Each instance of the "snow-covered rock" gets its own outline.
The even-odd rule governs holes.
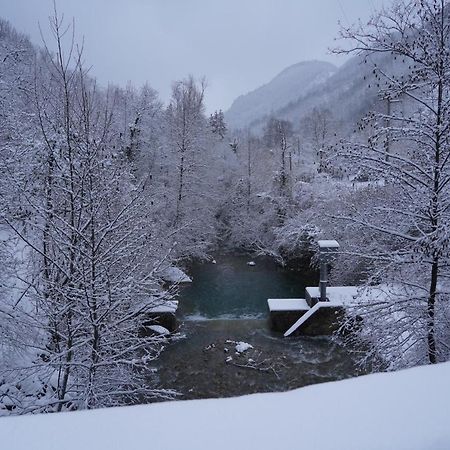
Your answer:
[[[235,349],[237,353],[242,353],[248,350],[253,348],[254,347],[250,344],[241,341],[236,343]]]
[[[192,279],[184,272],[180,269],[176,267],[167,267],[162,273],[162,278],[166,281],[172,283],[191,283]]]
[[[178,301],[176,300],[169,300],[171,301],[160,302],[156,302],[146,310],[147,312],[155,314],[158,313],[158,314],[163,313],[168,313],[175,314],[178,308]]]
[[[162,326],[158,325],[151,325],[147,327],[150,330],[160,335],[166,335],[170,334],[170,331],[166,328]]]
[[[250,261],[246,263],[248,264],[246,265],[251,266],[256,266],[256,263],[254,261]]]

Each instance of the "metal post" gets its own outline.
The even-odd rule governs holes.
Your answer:
[[[333,259],[339,248],[338,242],[334,240],[319,240],[318,242],[320,253],[320,280],[319,285],[320,297],[320,301],[324,302],[328,301],[327,295],[328,275],[328,265]]]
[[[328,280],[328,270],[326,257],[324,253],[323,252],[320,256],[320,280],[319,284],[320,292],[320,301],[324,302],[327,301],[326,288],[327,288]]]

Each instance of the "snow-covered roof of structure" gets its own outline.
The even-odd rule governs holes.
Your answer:
[[[307,310],[310,308],[305,299],[268,299],[268,304],[270,312],[279,311],[296,311]]]
[[[345,286],[343,287],[327,287],[326,294],[329,301],[330,306],[341,306],[355,304],[355,300],[358,295],[358,287],[354,286]],[[320,298],[320,287],[307,287],[306,290],[307,294],[312,298]]]

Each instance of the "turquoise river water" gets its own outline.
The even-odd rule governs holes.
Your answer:
[[[311,384],[341,379],[358,375],[359,371],[350,352],[326,337],[312,338],[301,337],[287,338],[270,330],[268,319],[267,298],[303,298],[306,285],[316,285],[318,281],[317,273],[309,269],[307,264],[295,270],[284,269],[273,261],[265,258],[254,259],[256,266],[246,265],[251,260],[247,256],[223,255],[216,257],[216,263],[193,264],[188,271],[194,282],[181,288],[179,304],[180,333],[185,337],[168,346],[158,361],[155,370],[159,387],[175,389],[180,393],[179,399],[223,397],[262,392],[283,391]],[[235,350],[240,341],[253,346],[240,354]]]

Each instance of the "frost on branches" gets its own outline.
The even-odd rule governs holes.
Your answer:
[[[381,245],[369,253],[363,246],[358,249],[360,256],[369,260],[373,268],[369,283],[383,283],[391,287],[383,299],[370,305],[364,313],[370,332],[365,336],[391,365],[411,365],[427,361],[433,363],[448,358],[450,330],[448,299],[450,286],[448,282],[450,207],[450,118],[449,111],[450,77],[450,25],[449,8],[444,0],[423,0],[419,1],[396,2],[390,9],[381,10],[368,24],[342,30],[342,37],[350,43],[350,48],[339,51],[345,53],[357,53],[363,56],[366,64],[372,64],[379,94],[386,107],[372,113],[361,122],[360,131],[368,138],[362,141],[359,137],[342,143],[338,155],[370,179],[380,181],[377,191],[378,201],[366,198],[367,203],[345,215],[336,216],[353,226],[353,230],[366,236],[366,243],[375,238]],[[379,55],[389,55],[393,62],[390,69],[378,65]]]
[[[99,90],[82,66],[82,55],[72,42],[63,42],[70,35],[55,12],[50,24],[58,52],[52,55],[48,49],[38,53],[35,74],[28,86],[23,109],[28,132],[21,135],[11,134],[8,139],[8,152],[2,153],[2,197],[9,199],[1,211],[2,251],[8,254],[11,279],[1,284],[4,297],[0,306],[1,358],[0,387],[0,410],[18,413],[99,407],[138,402],[157,397],[171,398],[175,393],[157,389],[145,370],[163,349],[168,338],[164,335],[143,336],[140,332],[146,311],[167,301],[171,295],[161,289],[160,273],[170,257],[170,250],[158,240],[159,229],[143,212],[153,207],[146,188],[147,178],[137,179],[111,125],[114,113],[114,92]],[[21,52],[10,52],[20,65]],[[20,39],[11,39],[11,45],[20,45]],[[69,48],[67,56],[62,48]]]

